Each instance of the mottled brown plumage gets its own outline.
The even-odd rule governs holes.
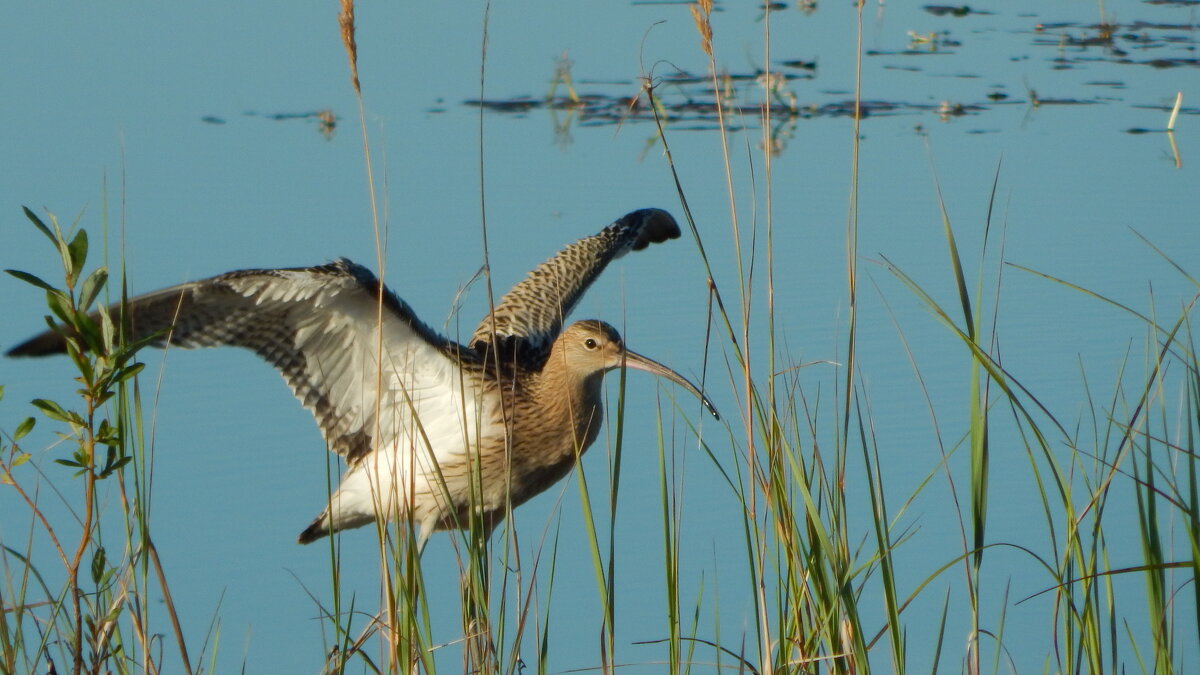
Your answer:
[[[509,292],[480,324],[467,347],[444,338],[420,321],[405,302],[386,289],[368,270],[345,259],[320,267],[237,271],[134,298],[124,309],[130,339],[154,337],[154,346],[195,347],[229,345],[251,349],[278,369],[299,400],[313,413],[330,449],[344,456],[349,468],[324,512],[299,536],[303,544],[333,532],[385,519],[404,519],[417,526],[421,545],[435,529],[465,527],[473,510],[489,528],[500,521],[509,508],[522,504],[564,476],[598,435],[602,417],[601,383],[605,372],[625,365],[669,378],[697,395],[715,416],[715,409],[695,386],[665,366],[625,349],[616,329],[598,320],[580,321],[563,330],[563,320],[605,265],[624,254],[680,235],[677,224],[664,210],[646,209],[628,214],[597,234],[574,243],[541,265]],[[9,355],[32,356],[64,352],[68,337],[60,331],[44,333],[10,350]],[[384,307],[382,327],[377,323],[380,302]]]

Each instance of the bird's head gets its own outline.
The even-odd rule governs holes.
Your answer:
[[[596,320],[583,320],[570,325],[557,337],[550,360],[562,359],[552,367],[564,368],[569,377],[585,379],[594,377],[597,383],[605,372],[623,366],[648,372],[675,382],[697,396],[713,416],[720,419],[716,409],[698,388],[677,372],[658,362],[627,349],[615,328],[604,322]]]

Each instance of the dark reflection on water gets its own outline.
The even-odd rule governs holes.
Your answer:
[[[805,82],[820,80],[819,58],[809,54],[778,58],[775,70],[724,71],[716,77],[681,70],[653,79],[652,98],[634,81],[582,80],[577,92],[571,80],[571,61],[561,60],[547,96],[515,95],[497,98],[465,100],[463,104],[499,114],[524,115],[543,110],[568,113],[565,124],[608,125],[654,121],[655,117],[677,130],[710,130],[720,126],[722,114],[728,129],[752,127],[764,117],[793,121],[813,118],[886,116],[935,113],[943,121],[970,115],[983,115],[1001,105],[1050,106],[1093,104],[1126,104],[1132,107],[1158,109],[1149,102],[1131,102],[1109,95],[1075,96],[1036,91],[1024,81],[1025,97],[1012,96],[1003,84],[992,84],[986,92],[973,92],[961,100],[873,99],[856,104],[848,91],[804,91]],[[1135,20],[1127,23],[1039,22],[1036,15],[1020,15],[1025,26],[1003,31],[1015,39],[1008,40],[1009,62],[1023,62],[1032,58],[1021,51],[1031,47],[1042,53],[1053,50],[1045,60],[1047,71],[1094,70],[1108,66],[1142,66],[1157,70],[1197,67],[1195,27],[1188,23]],[[936,17],[963,21],[976,32],[951,36],[950,31],[907,31],[908,43],[904,48],[863,50],[869,61],[884,61],[883,70],[923,74],[941,79],[978,80],[982,76],[972,72],[930,73],[927,66],[943,67],[946,58],[958,56],[965,45],[970,48],[981,33],[992,32],[967,17],[996,16],[994,12],[953,5],[925,5],[922,10]],[[1093,72],[1078,85],[1123,90],[1127,87],[1123,77],[1096,78]],[[1155,0],[1146,4],[1193,5],[1200,1]],[[568,86],[569,96],[556,95],[559,83]],[[1196,108],[1180,108],[1179,115],[1198,115]],[[822,96],[837,96],[834,100],[812,100]],[[943,57],[925,64],[923,57]],[[556,116],[556,128],[565,123]]]

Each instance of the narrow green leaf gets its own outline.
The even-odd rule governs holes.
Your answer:
[[[34,417],[28,417],[20,423],[13,434],[13,440],[17,441],[24,437],[34,428],[36,421]]]
[[[120,470],[133,458],[128,456],[117,456],[117,447],[109,447],[107,453],[105,462],[100,474],[100,478],[107,478]]]
[[[95,434],[95,437],[98,443],[109,444],[109,438],[115,436],[115,429],[109,422],[107,419],[102,419],[99,424]]]
[[[53,243],[57,244],[57,240],[54,234],[37,215],[28,208],[23,206],[23,210],[27,218]]]
[[[106,556],[104,547],[102,546],[96,549],[93,555],[91,566],[91,575],[94,583],[99,584],[104,572],[106,565]]]
[[[12,276],[49,292],[58,292],[53,286],[34,275],[22,271],[11,269],[7,269],[4,271]]]
[[[18,452],[11,462],[11,467],[15,468],[27,462],[31,457],[30,453],[24,452]]]
[[[144,363],[134,363],[127,367],[122,369],[120,373],[114,378],[113,384],[118,384],[124,382],[140,373],[144,368]]]
[[[113,623],[120,617],[125,610],[125,606],[115,602],[112,610],[102,619],[106,623]],[[118,643],[113,649],[113,654],[117,657],[121,656],[124,652],[123,648]],[[115,570],[110,569],[105,574],[105,582],[107,585],[107,580],[112,576]]]
[[[77,368],[81,375],[79,381],[89,387],[93,386],[96,381],[96,373],[89,354],[85,352],[73,352],[72,356],[75,360]]]
[[[60,291],[54,290],[46,292],[46,304],[57,317],[64,323],[69,325],[74,323],[72,319],[73,312],[70,305],[70,300]]]
[[[163,341],[164,335],[163,331],[132,342],[126,343],[114,356],[117,361],[121,362],[133,357],[138,351],[147,346],[154,344],[159,344]]]
[[[82,465],[77,462],[73,460],[67,459],[55,459],[54,462],[63,466],[71,468],[82,468]]]
[[[4,392],[4,385],[0,385],[0,400],[4,399],[3,398]]]
[[[101,267],[95,270],[86,278],[81,287],[79,301],[78,305],[80,309],[85,311],[89,309],[100,292],[106,285],[108,278],[107,268]]]
[[[86,261],[88,250],[88,239],[86,231],[87,230],[80,228],[68,246],[68,249],[72,275],[77,277],[82,271]]]
[[[89,352],[96,355],[101,355],[105,354],[105,349],[100,330],[93,317],[87,314],[81,309],[74,324]]]
[[[31,404],[41,410],[50,418],[59,421],[71,423],[72,419],[68,412],[55,402],[45,399],[34,399]]]

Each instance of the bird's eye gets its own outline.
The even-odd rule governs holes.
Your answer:
[[[585,347],[590,350],[595,350],[598,346],[596,339],[592,338],[587,338],[584,342]]]

